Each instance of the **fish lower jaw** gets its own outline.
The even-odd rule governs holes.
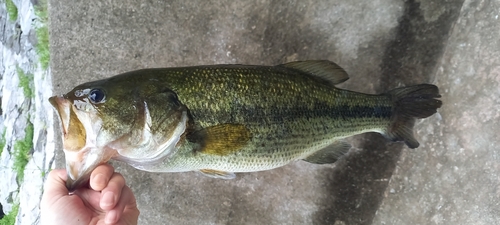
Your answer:
[[[64,149],[65,158],[67,174],[68,174],[70,180],[75,180],[82,176],[83,172],[83,166],[86,162],[87,161],[86,156],[87,153],[88,155],[88,149],[83,149],[79,151],[75,151],[69,150]]]
[[[108,149],[101,149],[94,146],[86,146],[78,151],[64,150],[67,170],[71,179],[76,179],[92,171],[99,164],[107,162],[112,157],[114,153]]]

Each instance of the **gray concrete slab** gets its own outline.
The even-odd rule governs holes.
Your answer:
[[[77,84],[140,68],[230,63],[272,65],[288,61],[311,59],[329,59],[344,67],[352,78],[341,87],[357,91],[380,93],[400,86],[421,83],[437,83],[442,90],[445,105],[439,114],[417,124],[416,131],[421,147],[413,151],[398,143],[388,143],[379,135],[367,134],[350,139],[356,149],[335,165],[320,166],[299,162],[271,171],[241,174],[234,180],[216,180],[194,173],[160,174],[142,172],[120,163],[113,163],[124,175],[137,197],[141,212],[140,224],[414,224],[500,223],[500,219],[495,208],[498,197],[496,188],[500,182],[494,172],[498,165],[493,143],[498,143],[493,132],[498,131],[498,92],[487,90],[499,90],[499,72],[492,67],[499,62],[495,48],[498,49],[498,27],[494,9],[499,6],[497,1],[403,1],[389,0],[365,1],[360,0],[314,1],[168,1],[84,1],[55,0],[49,1],[52,66],[54,93],[64,93]],[[63,165],[59,155],[59,168]]]

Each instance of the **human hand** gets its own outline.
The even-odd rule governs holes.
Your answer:
[[[125,185],[124,177],[120,174],[114,172],[114,168],[106,163],[97,167],[92,173],[90,177],[90,187],[85,187],[77,189],[71,196],[65,185],[67,174],[65,170],[61,169],[52,170],[49,174],[44,189],[44,193],[41,202],[41,218],[42,224],[65,224],[90,224],[94,225],[107,224],[117,224],[122,225],[137,224],[139,213],[136,203],[136,199],[129,187]]]

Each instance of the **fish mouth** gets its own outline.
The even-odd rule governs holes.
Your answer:
[[[78,151],[82,149],[86,144],[87,135],[86,129],[84,125],[75,112],[75,109],[71,101],[61,96],[52,96],[49,100],[54,107],[57,111],[62,124],[63,138],[63,146],[65,151]]]
[[[70,116],[70,112],[69,111],[71,107],[71,102],[68,100],[60,96],[53,96],[48,99],[51,104],[56,110],[59,116],[59,118],[61,122],[63,134],[65,137],[68,132],[68,128]]]
[[[110,158],[103,155],[101,151],[95,147],[95,134],[93,134],[91,124],[91,119],[86,112],[78,112],[72,101],[62,96],[54,96],[48,99],[58,113],[61,122],[63,145],[65,155],[68,178],[66,182],[66,186],[71,193],[78,188],[86,185],[93,170],[96,167],[101,163],[106,161]],[[108,158],[105,160],[102,158]]]

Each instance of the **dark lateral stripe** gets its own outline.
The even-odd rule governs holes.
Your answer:
[[[263,120],[278,122],[285,122],[286,120],[303,119],[310,119],[322,117],[325,118],[349,120],[347,119],[370,118],[390,119],[391,115],[392,107],[382,106],[373,107],[363,106],[355,106],[343,105],[332,107],[322,104],[316,104],[313,111],[306,107],[294,107],[281,109],[274,107],[267,108],[257,107],[252,107],[232,106],[232,108],[229,112],[222,110],[215,112],[215,110],[207,109],[192,111],[193,115],[196,119],[213,121],[214,119],[225,123],[232,123],[242,121],[236,118],[244,118],[244,121],[249,122],[259,122]]]
[[[345,118],[390,118],[391,114],[392,107],[376,106],[378,107],[356,106],[352,107],[345,105],[343,106],[337,107],[332,110],[334,114],[334,116]]]

